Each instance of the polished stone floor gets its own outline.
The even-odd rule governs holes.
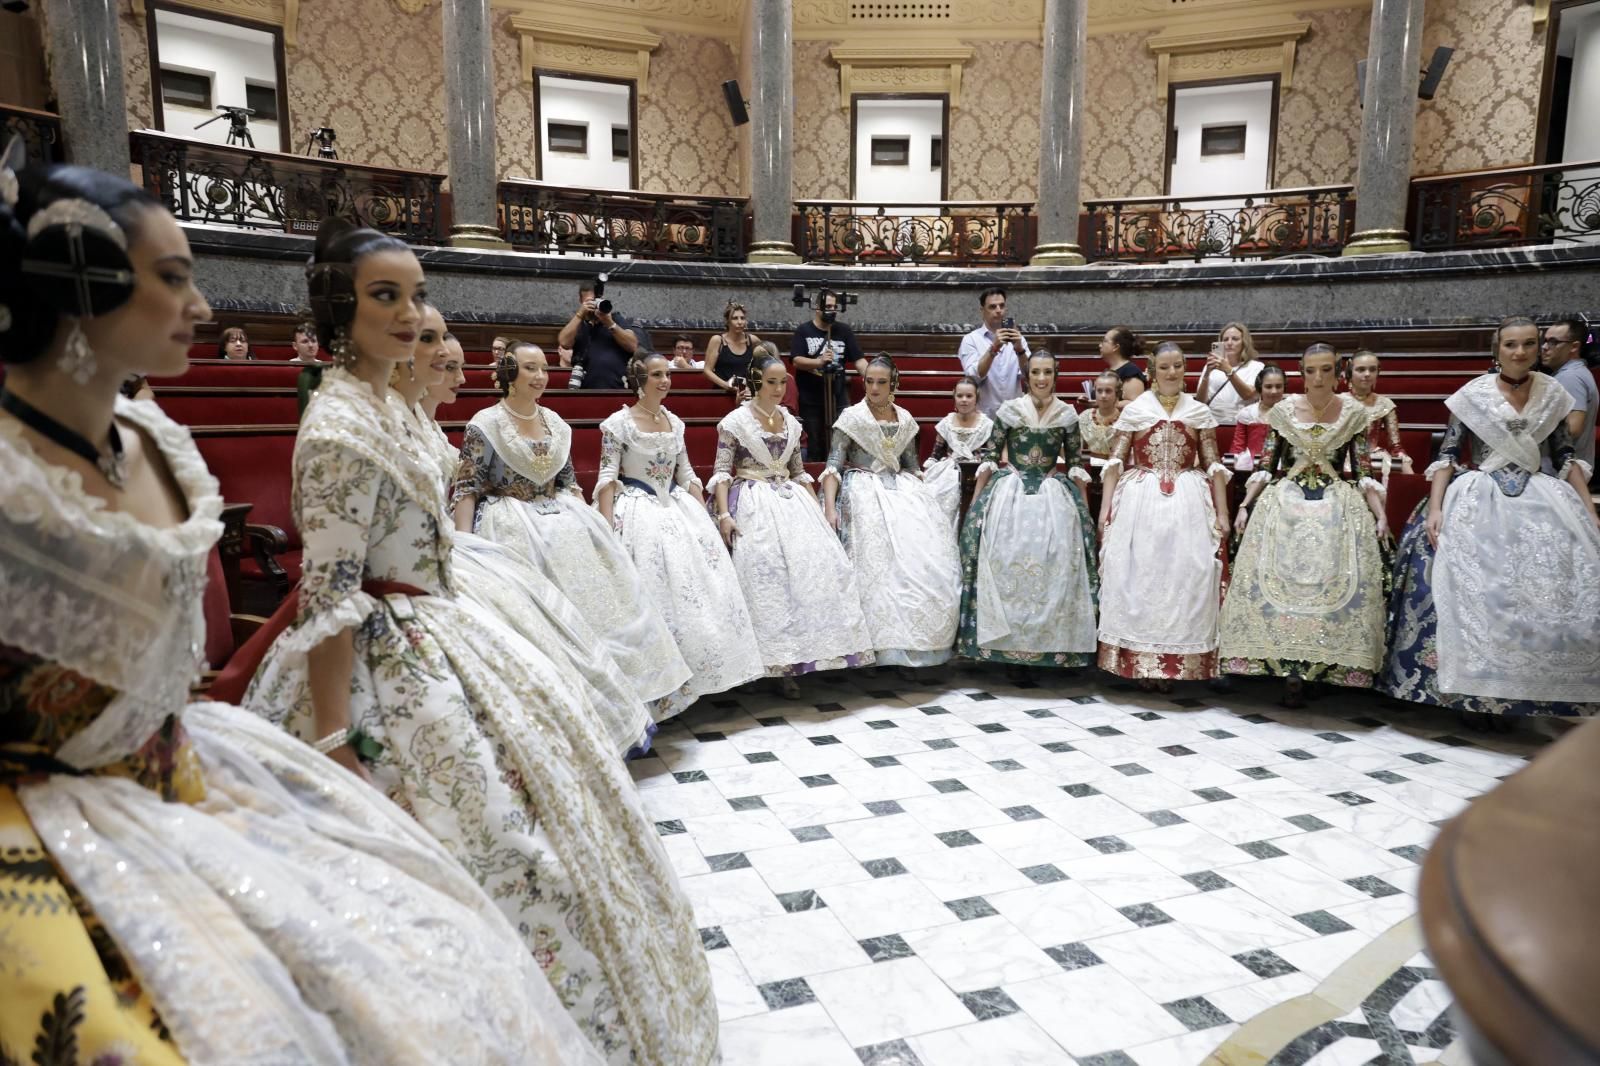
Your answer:
[[[1539,733],[1469,734],[1452,714],[1392,708],[1370,694],[1333,690],[1300,712],[1276,707],[1276,686],[1251,681],[1224,695],[1196,683],[1162,697],[1091,671],[1015,685],[998,669],[953,667],[910,676],[873,669],[802,680],[802,700],[789,702],[759,686],[707,701],[661,731],[653,756],[629,764],[691,900],[717,986],[726,1066],[1131,1066],[1199,1066],[1253,1017],[1309,996],[1364,949],[1411,918],[1420,863],[1438,825],[1548,742]],[[1304,1034],[1249,1061],[1326,1066],[1437,1062],[1451,1042],[1447,992],[1414,941],[1337,1016],[1307,1017]]]

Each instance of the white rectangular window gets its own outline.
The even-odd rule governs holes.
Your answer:
[[[539,159],[539,180],[554,185],[619,190],[632,188],[634,159],[637,148],[634,137],[634,84],[630,82],[611,82],[579,77],[539,73],[536,78],[536,107],[542,134],[542,152]]]
[[[247,117],[244,128],[256,148],[275,151],[286,150],[287,113],[284,87],[278,83],[282,38],[277,30],[256,28],[161,7],[154,10],[149,44],[152,62],[159,67],[157,111],[161,128],[172,135],[225,144],[236,125],[226,117],[201,127],[223,107],[248,108],[256,113]]]

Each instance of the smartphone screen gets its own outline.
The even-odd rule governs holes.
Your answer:
[[[1004,321],[1003,328],[1010,330],[1015,330],[1015,320],[1011,317],[1007,317]]]

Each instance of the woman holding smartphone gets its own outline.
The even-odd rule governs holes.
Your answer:
[[[1214,343],[1201,375],[1196,398],[1210,407],[1221,425],[1235,425],[1238,409],[1258,399],[1256,383],[1264,365],[1257,355],[1248,327],[1240,322],[1230,322],[1223,327]]]

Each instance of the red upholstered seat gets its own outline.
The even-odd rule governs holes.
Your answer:
[[[213,669],[220,669],[231,656],[235,648],[231,617],[231,608],[224,569],[218,549],[214,546],[207,557],[207,581],[202,601],[205,624],[205,661]]]

